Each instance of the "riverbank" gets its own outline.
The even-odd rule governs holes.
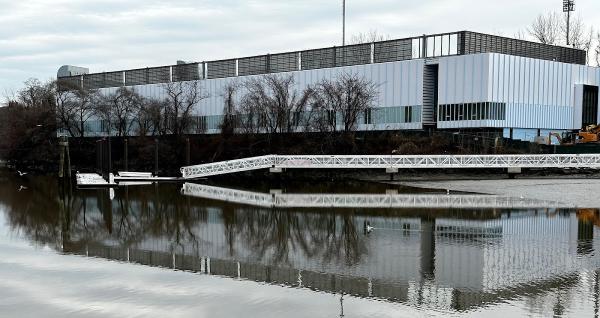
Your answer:
[[[434,132],[420,131],[410,132],[388,131],[370,131],[362,132],[301,133],[269,135],[265,134],[247,135],[206,135],[139,137],[86,138],[69,138],[71,168],[81,172],[129,170],[158,172],[160,176],[171,176],[179,172],[180,167],[190,164],[199,164],[273,154],[288,155],[384,155],[393,153],[403,155],[460,154],[506,154],[553,153],[557,151],[548,147],[519,141],[496,139],[497,136],[475,131],[469,133],[457,134],[442,131]],[[44,172],[57,170],[59,158],[57,140],[47,137],[51,142],[33,144],[15,149],[7,148],[4,152],[0,146],[0,158],[8,160],[9,164],[23,170]]]
[[[596,208],[600,207],[600,196],[598,196],[598,189],[600,189],[600,179],[590,178],[533,178],[531,179],[454,180],[404,181],[388,181],[382,183],[397,185],[420,188],[444,190],[494,195],[507,196],[526,199],[556,201],[580,208]]]

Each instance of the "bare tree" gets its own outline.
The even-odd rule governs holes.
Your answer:
[[[180,136],[188,132],[191,125],[193,108],[203,100],[209,97],[209,96],[202,88],[199,81],[188,81],[186,82],[171,82],[163,84],[163,88],[167,96],[166,101],[166,107],[164,117],[165,125],[170,133]]]
[[[54,89],[54,82],[43,83],[37,79],[31,78],[24,82],[25,87],[17,92],[17,101],[23,106],[27,108],[31,108],[51,110],[55,106]]]
[[[86,123],[98,113],[97,107],[100,102],[100,97],[98,90],[78,88],[70,92],[73,94],[71,102],[73,103],[71,110],[75,120],[75,125],[73,125],[73,130],[78,137],[85,137],[86,128],[85,130]]]
[[[140,136],[154,136],[158,134],[165,135],[166,131],[163,127],[163,115],[166,108],[166,103],[162,100],[151,98],[142,98],[139,104],[137,104],[136,115],[134,119],[137,125],[137,134]]]
[[[242,99],[242,104],[243,109],[246,114],[251,114],[252,120],[259,128],[270,134],[295,132],[298,127],[304,126],[305,116],[312,92],[311,88],[300,91],[297,90],[293,75],[265,75],[245,82],[244,87],[246,91]],[[250,118],[245,118],[246,125],[250,125]]]
[[[231,82],[225,87],[222,95],[224,103],[223,115],[223,119],[220,125],[221,133],[224,135],[230,135],[234,133],[238,125],[238,117],[236,95],[239,86],[235,82]],[[252,120],[252,112],[246,115]]]
[[[260,108],[262,108],[260,100],[262,96],[261,94],[253,94],[249,92],[244,94],[239,102],[235,108],[235,112],[239,121],[240,128],[242,129],[243,133],[250,134],[255,134],[260,132],[262,124],[258,122],[262,116],[258,112]],[[249,84],[247,83],[240,87],[244,88]]]
[[[377,30],[370,30],[370,31],[363,33],[362,32],[357,34],[353,35],[350,40],[350,44],[359,44],[370,43],[389,40],[390,39],[389,35],[380,34]]]
[[[600,31],[598,31],[596,35],[596,39],[595,56],[596,66],[599,66],[600,68]]]
[[[77,117],[77,109],[78,103],[74,91],[79,88],[71,86],[67,83],[60,83],[56,82],[56,110],[55,112],[58,129],[64,131],[68,132],[71,137],[74,137],[78,135],[77,126],[78,126]]]
[[[369,117],[378,95],[378,89],[376,85],[370,81],[355,74],[344,73],[333,80],[324,80],[319,83],[315,91],[315,97],[312,106],[317,109],[319,115],[315,122],[317,127],[321,132],[325,129],[331,131],[336,131],[337,127],[342,126],[344,132],[356,131],[360,118]],[[341,126],[337,122],[338,117],[341,121]]]
[[[527,40],[527,38],[526,31],[524,31],[520,29],[513,34],[513,38],[521,40]]]
[[[554,45],[567,45],[567,37],[569,46],[586,51],[587,54],[586,59],[588,64],[592,63],[594,53],[593,49],[594,37],[594,27],[587,27],[580,16],[572,17],[569,21],[566,17],[556,13],[549,13],[539,15],[528,29],[529,34],[540,43]]]
[[[538,15],[531,25],[527,30],[532,37],[539,42],[545,44],[555,45],[559,42],[559,38],[561,30],[561,19],[559,15],[555,13],[549,13],[545,15],[543,14]]]
[[[126,137],[130,135],[134,121],[135,111],[140,108],[140,104],[142,103],[142,97],[131,88],[121,87],[114,92],[104,96],[100,108],[100,112],[103,118],[115,129],[117,136],[122,137]]]

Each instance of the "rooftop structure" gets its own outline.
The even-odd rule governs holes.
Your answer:
[[[204,79],[214,79],[241,76],[309,70],[368,64],[411,60],[416,59],[483,53],[497,53],[573,64],[586,65],[586,51],[567,47],[550,45],[467,31],[460,32],[446,33],[360,44],[254,56],[185,64],[180,61],[175,65],[88,74],[88,72],[68,74],[60,71],[58,75],[61,80],[92,89],[151,84]]]

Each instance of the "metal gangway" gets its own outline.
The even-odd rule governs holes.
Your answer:
[[[185,183],[181,191],[183,195],[188,196],[267,208],[392,208],[457,208],[472,209],[476,208],[495,209],[503,209],[574,208],[574,206],[556,201],[539,200],[490,195],[468,194],[400,194],[396,193],[380,194],[303,194],[265,193],[225,188],[193,183]]]
[[[391,169],[387,171],[395,171],[402,169],[484,168],[516,169],[527,168],[600,168],[600,154],[540,154],[536,155],[271,155],[196,165],[181,168],[181,172],[184,179],[194,179],[212,176],[262,169],[273,169],[273,171],[281,171],[285,169]]]

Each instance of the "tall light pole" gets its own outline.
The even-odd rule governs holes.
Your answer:
[[[571,12],[575,11],[575,5],[574,0],[563,0],[563,11],[567,14],[566,39],[566,43],[568,47],[570,44],[570,18]]]
[[[345,42],[346,24],[346,0],[343,0],[343,10],[342,15],[343,21],[343,38],[342,45],[345,46]]]

